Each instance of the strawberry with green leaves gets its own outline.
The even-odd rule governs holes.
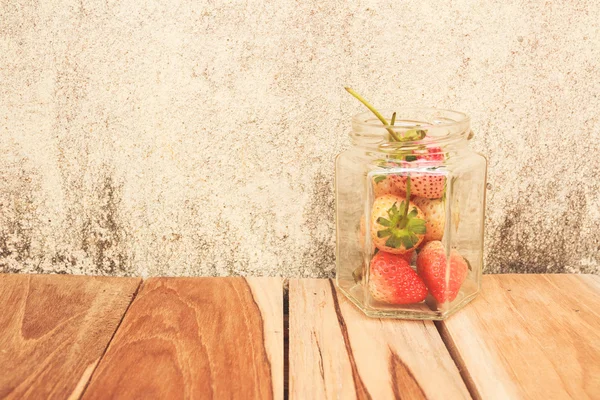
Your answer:
[[[419,253],[417,259],[417,273],[423,280],[429,291],[438,303],[450,302],[456,299],[462,285],[465,280],[469,269],[468,264],[464,258],[454,248],[450,252],[450,261],[448,264],[444,245],[439,241],[433,241],[426,244]]]
[[[365,246],[366,242],[366,220],[364,215],[360,218],[359,231],[359,244],[362,251],[366,252],[367,250]],[[409,251],[400,255],[410,264],[412,262],[414,251]],[[374,243],[371,243],[372,246],[371,251],[375,255],[378,251],[378,250]]]
[[[422,241],[426,232],[426,225],[422,211],[413,203],[409,201],[411,192],[410,179],[407,186],[407,195],[405,198],[389,194],[378,197],[373,204],[371,216],[371,233],[372,241],[379,250],[388,252],[394,254],[404,254],[413,251]]]
[[[426,297],[428,292],[426,286],[418,275],[410,266],[403,255],[393,254],[381,251],[371,259],[368,289],[371,295],[374,300],[390,304],[409,304],[422,302]]]

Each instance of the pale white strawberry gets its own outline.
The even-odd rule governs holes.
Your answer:
[[[413,201],[423,212],[426,225],[426,231],[424,239],[424,242],[439,240],[443,237],[445,225],[445,203],[444,199],[431,199],[418,197],[413,199]]]
[[[378,175],[373,178],[373,189],[375,198],[388,194],[390,194],[402,197],[406,196],[406,192],[401,187],[400,177],[396,175],[390,174],[384,175]]]
[[[371,218],[371,233],[372,241],[379,250],[388,252],[394,254],[404,254],[412,251],[420,244],[424,237],[426,230],[424,216],[421,210],[413,203],[402,197],[388,194],[377,198],[373,204]]]
[[[399,190],[406,191],[406,186],[409,175],[411,179],[411,194],[414,196],[431,199],[437,199],[442,197],[444,193],[446,181],[446,175],[434,169],[443,166],[445,156],[441,148],[437,147],[431,147],[426,149],[419,149],[413,150],[413,156],[409,159],[410,156],[405,157],[405,161],[401,162],[400,166],[404,168],[432,169],[429,171],[407,172],[398,177],[396,183]]]
[[[412,195],[429,199],[437,199],[443,197],[446,182],[446,178],[444,174],[433,172],[412,172],[408,173],[404,176],[399,176],[398,185],[399,189],[406,191],[406,186],[409,175],[410,176],[411,182],[411,191]]]

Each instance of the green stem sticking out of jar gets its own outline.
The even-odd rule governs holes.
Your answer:
[[[426,135],[426,130],[415,129],[407,130],[400,138],[391,126],[394,126],[396,117],[396,111],[392,116],[390,124],[386,119],[380,112],[358,93],[349,87],[345,87],[345,90],[358,100],[370,110],[383,124],[390,135],[391,140],[398,142],[422,140]]]

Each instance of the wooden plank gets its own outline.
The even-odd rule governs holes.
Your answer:
[[[0,313],[0,391],[0,398],[37,399],[79,397],[109,342],[141,281],[137,278],[93,277],[57,275],[22,275],[0,274],[0,303],[3,309]]]
[[[341,293],[337,293],[333,282],[328,280],[291,280],[289,298],[290,315],[289,328],[289,399],[296,399],[381,399],[396,398],[419,399],[458,399],[470,397],[457,368],[445,347],[434,324],[429,321],[406,321],[369,318],[351,304]]]
[[[458,364],[464,368],[466,381],[475,397],[490,399],[525,398],[534,399],[564,398],[585,399],[600,399],[600,282],[597,277],[572,275],[484,275],[482,292],[479,298],[466,308],[440,325],[442,334]]]
[[[242,398],[283,399],[283,300],[281,279],[274,278],[157,278],[147,280],[129,310],[84,394],[85,399],[106,398]]]

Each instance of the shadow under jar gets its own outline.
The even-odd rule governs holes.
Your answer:
[[[469,116],[459,112],[426,108],[405,108],[398,111],[394,126],[385,126],[369,113],[358,114],[352,119],[351,147],[336,158],[336,284],[346,296],[368,316],[393,318],[442,320],[467,304],[479,292],[483,265],[483,241],[487,160],[469,148],[468,141],[472,135]],[[383,115],[393,115],[390,110]]]

